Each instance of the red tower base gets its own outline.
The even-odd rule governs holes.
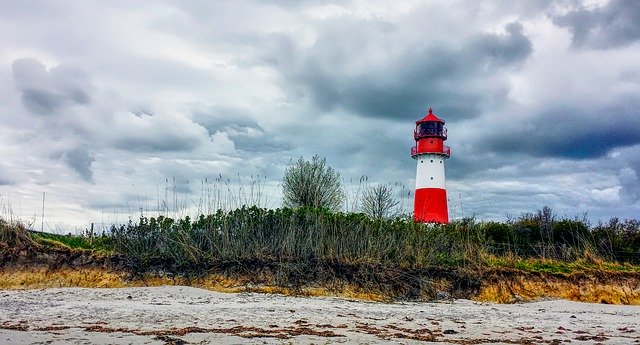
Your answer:
[[[448,213],[446,191],[445,189],[433,188],[424,188],[415,190],[414,211],[414,219],[416,222],[429,223],[440,223],[445,224],[449,222]]]

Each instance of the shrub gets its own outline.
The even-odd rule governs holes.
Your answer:
[[[636,220],[629,220],[621,221],[617,218],[611,218],[608,223],[604,224],[601,223],[593,229],[591,233],[594,244],[601,255],[611,260],[635,262],[640,262],[640,221]]]
[[[576,247],[580,246],[589,236],[589,230],[586,224],[577,220],[573,220],[563,219],[553,224],[552,230],[553,234],[553,239],[556,244],[561,244],[570,245]]]
[[[284,206],[292,208],[305,207],[317,207],[326,208],[333,211],[337,211],[341,209],[344,199],[340,181],[340,174],[328,165],[325,158],[320,159],[316,154],[311,161],[306,161],[302,157],[297,161],[291,164],[286,168],[283,179],[283,192]]]
[[[514,234],[510,226],[504,223],[492,222],[488,222],[484,224],[485,233],[487,238],[494,242],[494,244],[503,245],[514,244]]]
[[[386,185],[379,185],[375,186],[371,186],[364,189],[361,202],[363,212],[372,218],[376,219],[389,218],[396,216],[398,214],[398,210],[397,210],[399,203],[393,195],[393,188]]]

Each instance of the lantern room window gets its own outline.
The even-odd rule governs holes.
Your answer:
[[[418,137],[437,136],[446,137],[446,130],[443,123],[439,122],[431,121],[426,121],[428,122],[423,122],[417,125],[416,132]]]

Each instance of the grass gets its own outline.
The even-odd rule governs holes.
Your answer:
[[[5,271],[0,276],[0,288],[64,286],[105,287],[174,284],[199,286],[219,291],[234,292],[249,291],[304,295],[333,295],[374,300],[439,298],[441,292],[450,297],[487,299],[494,293],[497,300],[506,301],[516,295],[526,299],[557,295],[553,289],[568,289],[562,298],[590,301],[603,298],[605,290],[626,295],[612,301],[619,302],[640,300],[634,291],[616,290],[614,282],[601,289],[597,281],[571,281],[577,276],[587,277],[607,275],[616,279],[632,279],[627,284],[637,283],[640,267],[632,256],[624,256],[632,261],[613,261],[615,245],[633,243],[638,231],[633,222],[617,223],[615,228],[600,225],[589,230],[584,224],[565,220],[550,224],[540,223],[528,216],[511,223],[481,223],[468,218],[445,225],[417,224],[407,218],[373,219],[363,214],[330,212],[324,209],[308,208],[271,210],[254,207],[232,210],[203,216],[196,218],[141,217],[138,222],[114,226],[110,235],[94,238],[29,232],[19,224],[10,224],[0,218],[0,269],[10,267],[46,267],[44,271],[35,270],[22,275]],[[500,279],[510,276],[516,274],[555,277],[551,280],[524,280],[505,287]],[[598,284],[591,290],[577,290],[572,284]],[[57,254],[47,254],[47,247]]]
[[[243,208],[228,212],[222,211],[193,220],[186,218],[175,220],[163,217],[141,218],[139,222],[112,228],[114,251],[130,259],[132,265],[142,270],[154,267],[179,272],[192,268],[201,269],[227,262],[294,262],[302,264],[337,263],[344,265],[365,265],[410,270],[434,268],[471,270],[500,265],[525,270],[553,273],[567,273],[577,269],[602,267],[602,261],[616,262],[616,251],[605,245],[605,239],[611,243],[611,235],[598,237],[580,222],[563,220],[545,230],[528,218],[517,224],[478,223],[471,219],[464,219],[444,225],[418,224],[407,218],[385,219],[373,219],[363,214],[351,213],[333,213],[323,209],[308,208],[267,210],[255,207]],[[625,243],[635,239],[640,230],[636,228],[618,236],[618,242]],[[635,252],[621,258],[632,265],[640,263],[640,248],[632,248]],[[608,269],[631,270],[628,266],[608,264]]]
[[[566,261],[550,258],[525,258],[508,255],[502,256],[486,255],[483,260],[484,264],[487,269],[516,269],[525,272],[530,272],[554,274],[562,274],[566,275],[571,274],[597,271],[602,272],[640,273],[640,265],[631,264],[627,262],[623,263],[607,261],[591,254],[585,253],[585,256],[572,261]]]
[[[161,265],[163,269],[179,271],[195,267],[202,268],[226,262],[249,261],[264,261],[314,263],[340,263],[346,265],[374,265],[413,269],[438,266],[445,267],[457,267],[474,260],[475,248],[456,225],[434,227],[415,223],[409,219],[374,220],[362,214],[332,213],[322,209],[287,209],[267,210],[253,207],[238,209],[227,213],[220,212],[193,220],[186,218],[177,221],[167,218],[141,218],[139,223],[123,225],[113,229],[115,251],[130,259],[133,266],[143,269]]]
[[[12,226],[2,219],[0,224],[5,230],[0,233],[0,243],[13,243],[17,245],[32,241],[42,246],[99,251],[121,255],[127,260],[131,269],[140,272],[151,269],[160,269],[178,273],[191,273],[230,262],[277,262],[306,267],[326,263],[348,266],[364,265],[409,270],[433,268],[452,269],[512,268],[525,271],[561,274],[594,269],[623,272],[638,272],[637,257],[626,255],[627,262],[611,261],[612,253],[602,249],[603,236],[569,238],[573,228],[584,231],[584,224],[564,220],[557,222],[562,226],[555,229],[562,235],[561,240],[534,238],[530,234],[542,233],[541,226],[526,215],[517,223],[478,223],[471,219],[465,219],[445,225],[417,224],[406,218],[386,219],[372,219],[362,214],[350,213],[334,213],[321,209],[308,208],[267,210],[255,207],[243,208],[228,212],[221,211],[192,220],[188,217],[176,220],[166,217],[140,218],[139,222],[113,227],[111,235],[94,237],[51,234],[32,231],[25,237],[22,231],[7,231],[7,229],[24,229],[19,225]],[[616,232],[618,244],[628,242],[624,236],[633,240],[640,230],[628,226]],[[613,243],[611,232],[599,225],[592,233],[604,233],[608,243]]]
[[[72,235],[63,235],[31,231],[29,234],[32,240],[42,245],[56,247],[64,247],[72,249],[78,249],[102,251],[109,252],[113,252],[112,238],[109,236],[99,236],[92,239],[86,236]]]

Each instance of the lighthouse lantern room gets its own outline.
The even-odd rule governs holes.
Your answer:
[[[414,218],[415,222],[432,223],[448,223],[448,217],[447,198],[445,186],[445,160],[450,157],[450,148],[443,143],[447,138],[447,131],[444,125],[445,121],[438,118],[430,108],[426,117],[416,122],[416,128],[414,132],[415,146],[411,148],[411,155],[417,162],[417,167],[414,206]]]

